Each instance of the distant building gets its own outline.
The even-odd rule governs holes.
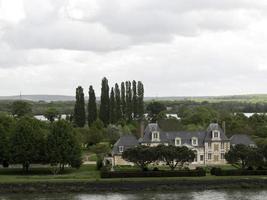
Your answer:
[[[230,149],[230,145],[242,144],[250,146],[255,146],[255,144],[248,135],[234,135],[229,139],[225,134],[224,130],[216,123],[211,123],[208,127],[206,131],[196,131],[192,132],[186,131],[176,131],[170,132],[161,130],[157,123],[151,123],[147,125],[147,126],[142,137],[138,140],[132,135],[125,135],[120,138],[116,143],[113,148],[112,153],[113,161],[113,165],[126,165],[131,164],[122,159],[121,155],[126,149],[140,145],[152,146],[156,146],[160,144],[167,145],[182,146],[186,146],[194,151],[196,155],[196,160],[191,164],[204,165],[217,165],[226,164],[225,155]]]

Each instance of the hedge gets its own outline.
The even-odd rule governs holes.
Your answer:
[[[211,170],[211,174],[217,176],[242,176],[259,175],[267,175],[267,170],[245,170],[239,169],[227,170],[223,170],[220,168],[212,168]]]
[[[101,171],[101,178],[125,178],[144,177],[195,177],[206,176],[206,174],[205,170],[181,170],[177,171],[112,171],[114,172],[108,171]]]

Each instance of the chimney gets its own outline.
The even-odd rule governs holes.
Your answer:
[[[143,119],[140,123],[140,137],[143,138],[144,134],[145,127]]]
[[[226,122],[224,121],[222,122],[222,126],[224,133],[225,135],[226,133]]]

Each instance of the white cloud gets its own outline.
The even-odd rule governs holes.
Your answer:
[[[6,10],[0,13],[0,82],[2,95],[17,94],[20,90],[25,94],[39,93],[62,94],[74,94],[74,90],[77,85],[82,85],[87,89],[91,83],[96,87],[99,96],[101,77],[107,76],[111,83],[135,79],[144,81],[147,96],[204,95],[211,95],[245,93],[266,93],[267,60],[266,56],[267,46],[267,3],[263,0],[256,1],[244,0],[202,0],[198,1],[190,0],[175,0],[171,1],[155,0],[74,0],[24,0],[24,4],[5,4],[10,0],[1,0],[0,11]]]

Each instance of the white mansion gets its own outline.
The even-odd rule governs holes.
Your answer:
[[[137,145],[156,146],[160,144],[169,145],[182,146],[186,146],[194,151],[196,155],[196,160],[191,164],[203,165],[207,165],[226,164],[225,153],[229,151],[231,145],[241,144],[250,145],[252,146],[256,144],[251,140],[249,136],[245,135],[234,135],[229,139],[225,134],[222,128],[216,123],[211,123],[206,131],[200,131],[190,132],[186,131],[170,132],[162,131],[157,123],[151,123],[147,125],[147,126],[142,137],[138,140],[132,135],[125,135],[120,138],[115,144],[112,151],[112,165],[125,165],[130,164],[122,159],[121,155],[125,149],[137,146]]]

